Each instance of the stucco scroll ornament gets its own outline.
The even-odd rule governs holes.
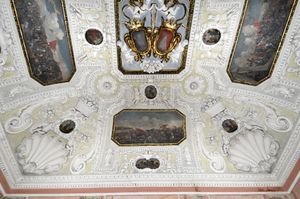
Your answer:
[[[56,98],[51,98],[43,100],[40,101],[23,107],[19,112],[17,116],[14,116],[7,120],[4,125],[4,128],[7,133],[14,134],[20,133],[32,126],[33,122],[31,116],[32,118],[32,113],[35,109],[43,104],[53,102],[58,100],[61,101],[65,98],[58,97]]]
[[[282,116],[278,116],[278,115],[273,107],[265,105],[263,105],[267,113],[267,115],[265,121],[267,126],[272,129],[278,132],[283,132],[281,133],[289,132],[293,127],[293,125],[291,121],[286,117]]]
[[[38,175],[52,173],[60,170],[63,166],[67,159],[69,151],[65,148],[65,144],[57,140],[57,138],[49,136],[48,134],[43,135],[39,134],[33,134],[31,137],[23,139],[22,143],[16,148],[16,157],[18,162],[22,168],[22,171],[26,174],[40,174]]]
[[[201,126],[198,126],[197,129],[197,135],[198,143],[200,143],[201,151],[205,158],[206,157],[209,161],[209,165],[212,170],[217,173],[222,173],[225,171],[226,167],[224,159],[222,155],[217,151],[209,151],[208,152],[207,147],[204,146],[203,140],[205,140],[201,133]]]
[[[293,124],[291,120],[284,116],[282,116],[278,115],[275,108],[270,105],[266,105],[260,102],[246,97],[236,96],[237,97],[234,97],[235,102],[239,104],[239,103],[243,103],[245,102],[260,106],[261,107],[266,111],[266,115],[265,122],[267,126],[277,132],[281,132],[284,133],[288,132],[293,128]]]
[[[285,86],[278,84],[274,84],[269,88],[265,89],[265,92],[271,94],[284,97],[286,99],[292,98],[295,94],[296,93],[295,89],[291,88],[289,88]]]
[[[230,162],[232,162],[237,169],[242,171],[254,173],[270,173],[274,164],[277,160],[277,156],[279,149],[279,142],[275,141],[273,137],[265,133],[263,129],[257,126],[252,126],[252,128],[244,128],[243,133],[238,134],[231,139],[229,144],[228,153],[228,158]]]
[[[4,127],[6,131],[7,132],[11,134],[16,134],[24,131],[29,128],[32,124],[31,114],[32,112],[36,107],[37,106],[30,106],[30,105],[25,107],[20,110],[18,116],[13,117],[9,119],[9,120],[5,122]]]
[[[93,150],[92,149],[89,153],[85,154],[81,154],[74,157],[71,162],[70,170],[72,174],[78,174],[84,172],[86,167],[87,162],[92,159],[93,156],[95,151]]]

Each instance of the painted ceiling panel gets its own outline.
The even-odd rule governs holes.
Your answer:
[[[234,49],[231,56],[228,71],[230,77],[233,82],[249,84],[250,85],[257,85],[271,76],[273,68],[275,64],[281,49],[281,45],[285,38],[285,34],[289,27],[290,21],[293,16],[295,7],[297,5],[297,1],[278,1],[274,0],[265,2],[257,1],[246,1],[235,43]]]
[[[74,63],[73,55],[68,26],[64,2],[60,0],[54,1],[32,1],[12,1],[12,5],[24,52],[27,62],[29,72],[32,78],[36,80],[43,85],[47,85],[69,81],[72,77],[76,70]]]
[[[178,74],[147,73],[139,74],[124,74],[119,70],[118,45],[116,24],[119,20],[115,14],[115,2],[108,0],[93,1],[65,0],[65,5],[76,70],[72,80],[68,82],[44,86],[30,77],[10,0],[0,0],[0,170],[0,182],[5,193],[13,195],[96,193],[173,192],[287,192],[299,170],[300,125],[299,118],[300,87],[299,70],[299,52],[300,8],[297,4],[291,21],[271,76],[264,82],[256,86],[233,83],[227,73],[227,67],[235,45],[236,37],[246,1],[236,0],[194,0],[193,15],[190,22],[185,68]],[[156,6],[171,3],[186,3],[190,1],[155,1]],[[114,133],[116,125],[120,136],[116,137]],[[145,43],[141,42],[138,47],[142,51]],[[121,142],[125,140],[125,147],[113,141]],[[123,0],[118,2],[125,6],[128,2]],[[138,33],[134,37],[138,38],[145,33]]]

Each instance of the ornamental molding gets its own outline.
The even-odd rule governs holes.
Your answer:
[[[261,85],[253,87],[231,83],[225,72],[229,56],[243,3],[238,0],[221,2],[217,0],[207,1],[196,1],[190,39],[186,69],[177,75],[124,75],[118,70],[116,56],[115,26],[113,0],[88,1],[70,0],[66,2],[70,28],[78,72],[70,83],[45,87],[40,86],[30,79],[20,46],[16,29],[9,30],[9,27],[14,27],[14,20],[10,11],[9,0],[1,0],[0,29],[8,27],[7,32],[14,42],[8,47],[16,61],[16,77],[0,79],[1,94],[0,105],[1,120],[0,135],[0,167],[12,189],[69,188],[139,187],[198,187],[271,187],[283,185],[299,158],[300,124],[298,116],[300,101],[299,93],[300,87],[299,81],[286,78],[287,71],[292,67],[288,65],[290,55],[297,47],[293,46],[297,40],[300,21],[298,6],[277,65],[272,77]],[[110,140],[114,115],[124,109],[146,109],[177,109],[186,115],[188,138],[178,146],[162,147],[119,147]],[[249,122],[262,124],[264,131],[280,143],[281,150],[277,152],[277,160],[271,173],[259,173],[254,175],[249,172],[239,173],[230,162],[222,150],[223,136],[230,139],[241,134],[240,128],[230,137],[222,128],[222,121],[227,118],[236,120],[238,125],[242,126]],[[7,137],[15,133],[21,136],[30,135],[34,130],[41,134],[47,132],[47,128],[51,128],[55,136],[66,140],[72,152],[67,158],[68,166],[58,174],[53,172],[51,176],[41,175],[24,175],[15,155],[16,146],[12,146]],[[78,146],[80,142],[73,137],[61,133],[57,125],[65,119],[73,119],[76,125],[98,130],[76,130],[76,135],[92,140],[88,142],[89,147],[82,152]],[[227,40],[214,46],[205,46],[200,39],[203,32],[209,27],[218,28]],[[150,172],[141,172],[134,167],[135,162],[139,157],[156,157],[162,163],[160,168]],[[82,34],[89,28],[98,28],[103,32],[104,42],[99,46],[92,46],[86,43]],[[206,23],[200,28],[203,4],[208,9],[206,15],[215,12],[225,16],[228,24],[223,25],[219,19],[202,20]],[[221,56],[217,61],[213,61],[215,55],[211,54],[203,62],[198,56],[202,49],[209,51],[220,50]],[[63,114],[56,116],[51,111],[51,106],[59,106],[72,100],[72,107],[62,109]],[[147,85],[154,85],[157,90],[157,98],[147,99],[144,93]],[[49,105],[49,115],[42,124],[33,114],[45,111],[45,105]],[[100,20],[96,13],[104,11],[109,14]],[[100,53],[105,53],[104,59],[95,59]],[[217,104],[210,103],[209,99],[217,99]],[[19,123],[20,129],[10,127]],[[97,55],[89,55],[93,51],[97,51]],[[284,134],[285,140],[277,139]],[[201,109],[207,105],[209,109]],[[90,11],[92,16],[87,15]]]

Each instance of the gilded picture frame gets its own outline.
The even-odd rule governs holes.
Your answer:
[[[251,1],[249,0],[245,0],[241,18],[239,24],[237,33],[235,37],[233,49],[231,53],[227,69],[227,73],[233,83],[237,83],[255,86],[260,84],[271,77],[278,58],[290,24],[297,4],[299,0],[290,0],[284,4],[280,4],[279,1],[271,1],[265,2],[258,0]],[[272,24],[268,22],[268,18],[272,13],[276,13],[276,15],[281,15],[284,23]],[[274,41],[265,42],[263,41],[273,37],[268,36],[273,33],[280,34],[280,39],[273,35]],[[275,18],[269,18],[273,23],[277,23]],[[252,52],[247,52],[247,49],[256,49]],[[278,3],[276,7],[276,2]]]
[[[67,14],[64,0],[35,0],[25,1],[11,0],[11,5],[23,50],[30,76],[35,80],[44,86],[61,83],[68,82],[72,79],[76,71],[75,63],[68,22]]]
[[[183,142],[186,138],[186,117],[183,113],[176,109],[125,109],[114,115],[113,120],[112,133],[111,140],[119,146],[159,146],[178,145]],[[171,124],[174,126],[169,126]]]

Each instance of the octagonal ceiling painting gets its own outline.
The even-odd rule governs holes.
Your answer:
[[[176,110],[172,110],[168,109],[164,110],[155,110],[139,109],[137,110],[124,110],[114,116],[114,120],[112,136],[113,141],[120,146],[142,146],[161,145],[159,146],[168,145],[177,145],[181,143],[186,137],[186,132],[185,125],[186,127],[185,115]]]
[[[293,15],[297,0],[286,1],[275,0],[271,1],[246,1],[242,18],[241,19],[234,46],[234,49],[231,55],[230,62],[228,68],[228,74],[233,82],[242,83],[253,85],[257,85],[271,76],[274,67],[287,31],[289,27],[290,21]]]
[[[263,2],[242,0],[176,0],[172,1],[150,0],[110,0],[20,1],[0,0],[0,180],[3,191],[8,195],[89,194],[160,192],[288,192],[300,169],[300,115],[300,8],[297,1],[268,0]],[[57,42],[56,51],[53,44],[47,40],[22,36],[32,22],[47,21],[47,17],[38,12],[49,8],[53,13],[53,25],[63,32],[65,44]],[[51,54],[48,58],[68,68],[65,78],[50,72],[50,65],[45,72],[38,70],[36,78],[28,65],[28,54],[30,66],[46,67],[42,61],[32,64],[36,49]],[[26,5],[38,5],[40,9],[30,10],[26,16],[18,7],[18,3]],[[36,34],[46,39],[41,28],[33,28],[28,34]],[[267,18],[273,10],[278,11],[279,16]],[[237,61],[240,56],[247,56],[247,63]],[[259,54],[263,48],[263,43],[267,53]],[[259,62],[265,59],[269,60],[261,66]],[[266,58],[254,59],[258,54]],[[42,44],[34,49],[31,44]],[[30,18],[30,14],[41,17]],[[253,34],[249,39],[245,33]],[[270,26],[278,28],[277,33]],[[253,48],[248,48],[248,40]],[[252,75],[260,72],[265,75]],[[56,20],[62,20],[57,26]],[[273,37],[267,29],[272,30]],[[38,81],[41,74],[42,82]]]
[[[52,1],[37,1],[33,0],[27,1],[16,1],[12,0],[12,5],[24,52],[28,66],[28,69],[31,77],[39,82],[43,85],[47,85],[69,81],[72,77],[76,70],[70,38],[65,8],[64,1],[60,0]]]

